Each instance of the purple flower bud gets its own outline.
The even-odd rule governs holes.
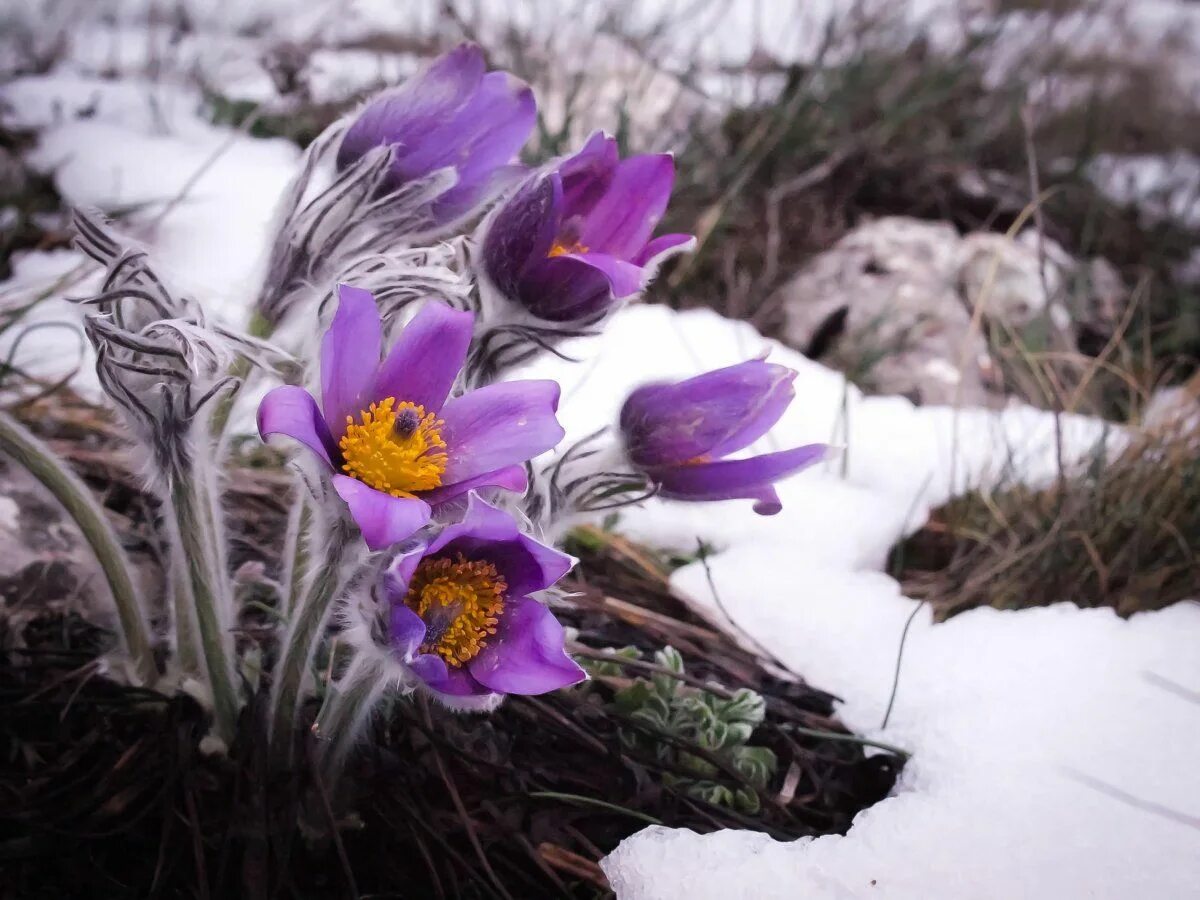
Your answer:
[[[529,137],[536,120],[536,104],[529,85],[503,71],[487,72],[482,49],[467,42],[433,61],[428,67],[399,86],[381,92],[366,104],[343,138],[337,157],[338,168],[346,168],[375,147],[392,146],[394,150],[389,187],[394,189],[444,168],[454,167],[458,182],[436,200],[432,212],[440,226],[456,221],[489,200],[525,170],[511,161]]]
[[[619,423],[629,461],[657,485],[661,496],[680,500],[699,501],[747,498],[755,500],[755,511],[766,516],[779,512],[782,506],[772,484],[821,460],[828,449],[825,444],[812,444],[789,450],[741,459],[724,459],[758,440],[779,420],[793,398],[795,371],[760,360],[752,360],[679,382],[646,385],[632,392],[622,407]]]
[[[473,334],[473,315],[428,301],[406,327],[382,362],[382,327],[374,298],[366,290],[340,285],[338,309],[321,347],[321,403],[300,386],[280,386],[263,398],[258,411],[258,428],[264,440],[275,434],[287,435],[305,445],[330,471],[333,487],[347,505],[369,548],[381,550],[410,536],[430,520],[432,507],[484,486],[524,492],[527,486],[524,462],[556,446],[564,433],[555,416],[560,392],[556,382],[527,380],[497,383],[450,398]]]
[[[683,233],[650,238],[666,210],[674,180],[674,161],[668,154],[634,156],[620,161],[615,139],[597,132],[577,154],[529,178],[495,215],[483,240],[484,270],[499,290],[535,316],[553,322],[581,321],[599,315],[643,289],[666,256],[687,249],[695,239]]]
[[[564,630],[547,607],[530,596],[557,583],[572,567],[573,559],[522,534],[512,517],[472,495],[463,521],[443,528],[433,540],[398,555],[384,578],[384,592],[389,605],[389,641],[392,652],[430,692],[454,709],[489,708],[488,700],[506,694],[537,695],[584,681],[586,674],[564,651]]]

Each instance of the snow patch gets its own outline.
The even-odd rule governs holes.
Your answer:
[[[860,733],[903,747],[914,754],[893,797],[860,814],[849,834],[781,844],[759,834],[728,831],[705,836],[653,827],[625,841],[603,864],[621,900],[688,898],[971,898],[1187,896],[1200,873],[1200,772],[1190,761],[1200,737],[1200,708],[1164,687],[1164,682],[1200,690],[1200,605],[1184,604],[1122,621],[1112,611],[1063,605],[1018,611],[972,610],[938,626],[882,569],[894,541],[923,522],[928,509],[970,485],[985,486],[1016,476],[1032,484],[1048,484],[1058,472],[1054,417],[1017,403],[999,412],[914,406],[902,398],[864,397],[841,376],[706,310],[678,314],[660,307],[633,307],[619,314],[602,336],[564,349],[589,361],[576,366],[546,360],[529,373],[562,381],[565,446],[613,420],[627,390],[646,380],[682,377],[768,351],[772,360],[797,369],[796,401],[759,451],[827,439],[845,446],[844,454],[778,485],[784,511],[772,518],[755,517],[748,502],[695,505],[656,500],[622,515],[618,529],[654,545],[692,551],[700,538],[720,549],[707,560],[717,597],[701,562],[677,570],[672,585],[718,621],[728,612],[740,627],[812,682],[845,698],[840,715]],[[1062,455],[1069,464],[1085,461],[1101,446],[1119,447],[1125,437],[1093,419],[1061,418]],[[897,699],[887,729],[882,728],[903,628],[914,615],[906,644]]]

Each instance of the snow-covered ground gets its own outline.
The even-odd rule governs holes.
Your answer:
[[[952,477],[985,484],[1013,459],[1015,472],[1035,483],[1051,478],[1056,463],[1050,416],[1020,406],[998,413],[915,407],[900,398],[863,398],[838,375],[713,314],[642,307],[624,312],[600,341],[592,361],[573,370],[554,363],[539,369],[564,381],[563,420],[571,440],[610,420],[627,388],[645,379],[685,375],[771,349],[771,359],[798,369],[797,401],[771,436],[778,447],[825,439],[846,444],[846,455],[780,486],[785,510],[774,518],[756,517],[745,502],[698,507],[657,501],[622,517],[620,529],[656,545],[694,551],[698,537],[721,548],[708,562],[721,604],[743,630],[812,682],[844,698],[841,714],[852,728],[913,752],[895,796],[860,814],[848,835],[782,844],[758,834],[730,831],[706,836],[653,827],[626,841],[604,864],[621,900],[692,898],[1109,898],[1190,896],[1200,876],[1200,772],[1191,762],[1200,734],[1200,605],[1189,603],[1123,621],[1107,609],[1082,610],[1070,605],[1006,612],[979,608],[938,626],[881,571],[888,547],[950,493]],[[702,563],[678,570],[672,585],[721,620]],[[1086,458],[1104,432],[1094,421],[1068,419],[1063,430],[1067,455]],[[887,728],[881,729],[905,622],[915,613],[905,646],[896,703]]]
[[[1034,898],[1194,896],[1200,877],[1200,652],[1200,606],[1189,603],[1122,621],[1109,611],[1062,606],[1013,612],[976,609],[938,626],[883,571],[888,548],[954,492],[1001,476],[1042,483],[1054,475],[1053,422],[1047,414],[1019,406],[996,412],[915,407],[901,398],[862,398],[840,375],[762,339],[749,327],[703,312],[681,314],[646,306],[620,314],[604,337],[580,349],[590,360],[575,367],[546,362],[536,368],[564,382],[563,421],[573,438],[611,420],[624,392],[638,382],[713,368],[770,349],[772,358],[798,369],[797,401],[769,440],[777,447],[824,439],[846,448],[836,459],[780,486],[785,509],[777,518],[756,517],[745,502],[702,507],[656,502],[621,517],[620,528],[653,544],[692,550],[700,537],[721,551],[709,561],[721,604],[746,631],[814,683],[845,698],[840,714],[852,727],[913,753],[895,796],[862,813],[847,835],[780,844],[755,833],[727,832],[704,836],[652,828],[626,841],[604,864],[622,900],[682,898]],[[39,132],[32,162],[51,173],[68,202],[137,210],[130,220],[164,267],[217,317],[236,321],[243,315],[274,201],[295,166],[298,151],[287,142],[256,140],[206,121],[197,91],[146,72],[116,80],[99,77],[83,43],[66,71],[23,79],[2,89],[6,122]],[[85,294],[88,269],[72,251],[28,254],[0,293],[26,298]],[[22,343],[17,362],[49,376],[73,366],[78,344],[64,331],[41,330]],[[1068,418],[1063,429],[1068,457],[1085,458],[1100,440],[1120,440],[1093,420]],[[196,54],[252,93],[263,85],[233,35],[229,55]],[[695,564],[677,571],[673,586],[719,619],[704,570]],[[902,629],[915,612],[905,648],[896,703],[886,730],[879,727],[891,690]],[[75,310],[55,298],[35,306],[29,321],[71,320]],[[135,33],[115,45],[144,63],[158,52]],[[292,22],[293,37],[329,18],[318,3]],[[218,20],[234,7],[214,0],[191,6]],[[120,16],[102,36],[115,42]]]

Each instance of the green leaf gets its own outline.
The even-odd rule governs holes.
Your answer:
[[[747,788],[741,788],[736,791],[733,798],[733,806],[741,812],[752,815],[757,814],[761,808],[761,804],[757,792]]]
[[[702,800],[714,805],[719,805],[732,808],[734,801],[733,791],[723,785],[710,782],[699,781],[687,786],[686,793],[690,796]]]
[[[761,695],[751,690],[743,688],[738,690],[731,699],[722,702],[719,712],[722,718],[728,722],[742,722],[755,727],[762,723],[765,717],[765,700]]]
[[[628,715],[643,707],[652,695],[651,685],[643,680],[638,680],[630,685],[616,692],[614,698],[614,705],[618,711]]]
[[[684,671],[683,661],[680,654],[669,645],[655,653],[654,660],[659,666],[681,675]],[[682,683],[678,679],[664,673],[653,673],[652,680],[656,689],[661,696],[669,698],[674,696]]]
[[[729,753],[731,762],[736,771],[757,788],[763,789],[767,787],[777,768],[778,762],[773,751],[765,747],[750,747],[742,746],[736,748]]]

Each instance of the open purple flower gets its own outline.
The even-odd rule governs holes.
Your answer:
[[[769,516],[783,508],[772,484],[824,458],[828,445],[816,444],[740,459],[724,459],[764,436],[783,414],[793,398],[795,371],[760,360],[751,360],[676,383],[651,384],[636,389],[626,400],[620,413],[620,426],[627,454],[631,462],[658,486],[660,496],[689,501],[705,501],[746,498],[755,500],[754,511]]]
[[[433,212],[438,224],[447,224],[462,217],[494,195],[525,169],[510,164],[527,139],[536,121],[536,105],[530,86],[504,71],[487,72],[482,49],[468,42],[437,58],[429,66],[397,87],[381,92],[363,108],[342,139],[337,158],[338,168],[345,168],[377,146],[395,147],[388,187],[396,188],[443,168],[454,167],[459,180],[434,203]]]
[[[523,463],[556,445],[564,434],[555,416],[560,388],[553,380],[500,382],[447,400],[465,358],[473,331],[473,315],[435,302],[426,303],[404,330],[381,363],[381,317],[370,292],[340,284],[338,309],[321,347],[321,404],[300,386],[281,386],[268,393],[258,409],[258,427],[263,439],[282,433],[306,445],[332,472],[333,487],[347,505],[368,546],[377,550],[409,537],[431,518],[431,507],[483,486],[522,491],[528,486]]]
[[[583,681],[586,673],[565,653],[563,628],[545,605],[528,596],[551,587],[571,569],[573,559],[521,533],[512,517],[472,495],[463,521],[443,528],[431,542],[400,554],[385,575],[384,590],[389,606],[389,643],[393,654],[429,689],[449,705],[460,708],[485,707],[487,700],[505,694],[537,695]]]
[[[581,321],[608,310],[616,301],[638,293],[651,278],[666,255],[684,250],[694,239],[688,234],[670,234],[650,238],[666,210],[674,180],[674,163],[670,154],[638,155],[620,161],[616,140],[599,132],[593,135],[579,153],[532,177],[500,209],[489,226],[483,244],[484,269],[500,291],[539,318],[556,322]]]

